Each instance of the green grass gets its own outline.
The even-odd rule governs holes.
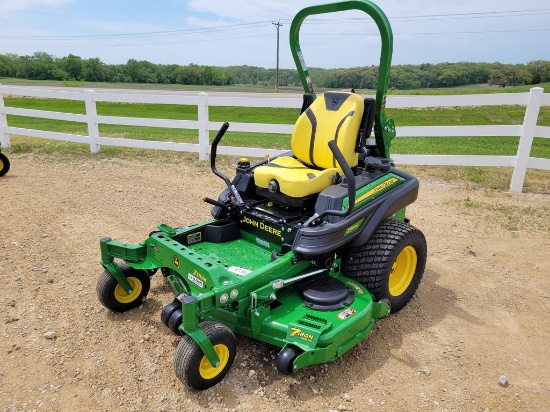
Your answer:
[[[389,94],[402,95],[449,95],[472,94],[510,93],[529,92],[532,87],[542,87],[546,92],[550,91],[550,82],[546,83],[544,83],[533,85],[529,85],[511,86],[504,88],[497,86],[488,86],[487,84],[471,85],[446,88],[423,89],[407,90],[397,90],[393,89],[389,91]],[[374,91],[367,91],[372,93]]]
[[[387,114],[395,119],[397,126],[464,125],[522,125],[525,110],[524,106],[484,106],[478,107],[412,109],[388,109]],[[392,142],[391,153],[410,154],[485,155],[516,155],[519,137],[428,137],[398,138]],[[502,190],[508,190],[513,169],[499,167],[411,166],[406,169],[414,174],[434,176],[439,179],[459,182],[468,186]],[[197,120],[197,107],[188,105],[162,105],[97,102],[97,110],[99,115],[192,120]],[[209,107],[209,114],[212,121],[294,124],[300,109],[233,107]],[[100,135],[124,138],[198,143],[198,134],[197,130],[156,128],[100,124]],[[12,147],[7,151],[14,153],[26,153],[67,154],[86,157],[90,156],[89,145],[52,140],[11,136]],[[207,168],[206,162],[199,162],[196,154],[102,146],[97,158],[118,157],[162,157],[163,161],[185,161],[201,168]],[[223,145],[287,149],[291,146],[289,135],[234,132],[230,129],[224,137]],[[40,99],[24,97],[5,97],[5,106],[81,114],[85,113],[84,102],[53,99]],[[87,127],[85,123],[61,121],[8,115],[9,126],[86,135]],[[550,181],[547,171],[529,169],[523,189],[527,192],[550,193]],[[535,138],[531,153],[533,157],[550,158],[550,139]],[[538,118],[538,125],[550,126],[550,107],[542,107]],[[441,94],[439,90],[423,94]],[[463,94],[466,89],[459,89],[456,94]],[[483,89],[494,93],[502,90]],[[217,131],[210,131],[211,139]],[[468,89],[478,93],[481,89]],[[545,88],[550,91],[549,83]],[[514,91],[525,91],[520,88]]]
[[[398,126],[461,125],[517,125],[522,124],[525,110],[524,106],[483,106],[477,107],[411,109],[388,109],[387,114],[395,119]],[[490,155],[515,155],[517,151],[518,137],[475,137],[420,137],[395,139],[391,149],[392,153],[409,154]],[[97,102],[97,110],[99,115],[192,120],[197,120],[197,107],[189,105],[164,105]],[[212,121],[218,121],[284,124],[293,124],[298,116],[298,109],[234,107],[210,107],[209,112]],[[100,135],[105,136],[135,139],[198,143],[198,131],[191,129],[174,129],[100,124]],[[234,132],[230,129],[223,140],[223,145],[287,149],[291,143],[289,135]],[[84,102],[56,99],[42,99],[22,97],[6,97],[5,102],[6,106],[71,113],[85,114]],[[7,115],[10,126],[83,135],[87,134],[86,123],[51,120],[21,116]],[[535,138],[531,156],[546,158],[550,158],[550,139]],[[540,112],[538,125],[550,126],[550,107],[543,107]],[[18,150],[32,150],[29,146],[21,145]],[[211,137],[215,136],[215,131],[211,131]]]

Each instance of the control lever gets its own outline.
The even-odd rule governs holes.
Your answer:
[[[225,175],[218,171],[215,164],[217,149],[217,147],[223,136],[229,127],[229,123],[225,121],[212,142],[210,159],[211,161],[211,168],[214,174],[224,180],[234,199],[236,204],[240,205],[244,203],[238,191],[229,179]]]
[[[347,183],[349,204],[347,211],[335,210],[326,210],[320,214],[316,213],[309,218],[304,224],[304,226],[309,226],[314,221],[329,215],[333,216],[346,217],[353,212],[355,205],[356,190],[355,177],[351,168],[334,140],[331,140],[328,145],[338,163],[345,174]]]

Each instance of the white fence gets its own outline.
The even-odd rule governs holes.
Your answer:
[[[226,93],[199,94],[94,91],[90,90],[51,90],[5,86],[0,85],[0,145],[10,147],[10,134],[89,144],[92,153],[97,153],[102,145],[176,151],[197,152],[201,160],[207,160],[209,151],[209,130],[219,130],[221,123],[209,121],[209,106],[269,107],[280,108],[300,108],[302,101],[301,96],[260,94],[249,96]],[[387,108],[415,108],[502,105],[522,105],[526,107],[523,125],[429,126],[397,126],[397,137],[520,136],[517,154],[512,156],[434,155],[391,155],[397,164],[423,165],[496,166],[513,167],[510,191],[521,193],[527,168],[550,170],[550,159],[529,157],[534,137],[550,138],[550,127],[536,125],[540,106],[550,106],[550,94],[544,94],[542,88],[534,87],[528,92],[520,93],[469,95],[421,96],[387,96]],[[197,105],[198,120],[177,120],[108,116],[97,115],[96,105],[97,101],[108,102]],[[100,136],[98,124],[109,124],[187,129],[198,129],[198,144],[154,141],[107,137]],[[3,95],[10,95],[85,101],[86,114],[78,114],[5,107]],[[12,127],[8,125],[7,114],[87,123],[88,136]],[[294,125],[250,123],[239,123],[227,118],[233,131],[290,134]],[[219,146],[218,154],[254,156],[262,156],[266,153],[274,155],[282,152],[278,150],[246,147]]]

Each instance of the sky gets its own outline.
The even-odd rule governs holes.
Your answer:
[[[327,2],[322,0],[165,0],[0,0],[0,54],[31,55],[38,51],[61,57],[72,54],[86,58],[97,57],[107,64],[125,64],[128,59],[145,60],[153,63],[186,65],[191,64],[222,66],[244,65],[276,68],[277,34],[275,23],[280,22],[280,68],[294,68],[288,35],[292,18],[301,8]],[[412,64],[450,62],[480,62],[527,63],[533,60],[550,60],[550,0],[380,0],[376,2],[389,18],[394,36],[393,64]],[[306,18],[301,30],[300,44],[308,67],[330,68],[378,65],[380,42],[376,26],[363,12],[351,11]]]

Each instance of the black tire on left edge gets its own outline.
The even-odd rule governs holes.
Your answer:
[[[6,174],[9,171],[10,167],[10,162],[7,156],[2,153],[0,153],[0,176],[2,176]]]

